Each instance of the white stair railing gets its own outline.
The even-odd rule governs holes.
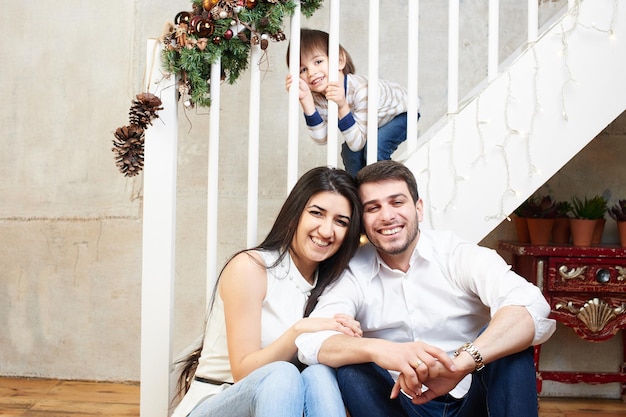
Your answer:
[[[170,366],[172,358],[172,330],[174,299],[175,239],[176,211],[177,148],[178,125],[177,120],[177,107],[174,77],[163,79],[160,61],[162,47],[155,38],[147,41],[147,65],[146,90],[160,97],[165,109],[159,113],[160,122],[146,130],[143,188],[144,195],[142,258],[141,338],[140,391],[140,416],[147,417],[167,416],[169,404]]]

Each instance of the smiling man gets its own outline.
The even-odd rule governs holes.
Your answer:
[[[545,342],[555,330],[555,321],[548,318],[550,308],[538,288],[513,272],[503,259],[494,251],[463,240],[448,231],[421,230],[419,224],[423,219],[423,202],[419,197],[415,177],[405,165],[392,161],[381,161],[365,167],[356,175],[363,208],[363,228],[370,242],[358,251],[341,279],[323,294],[312,316],[331,317],[337,313],[349,314],[360,321],[364,338],[352,338],[333,332],[305,333],[296,340],[300,359],[306,364],[323,363],[337,368],[337,377],[345,403],[352,417],[371,416],[464,416],[530,417],[538,414],[532,346]]]

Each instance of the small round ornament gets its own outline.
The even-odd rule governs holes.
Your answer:
[[[202,4],[204,9],[204,10],[208,11],[212,8],[217,4],[219,0],[203,0]]]
[[[257,0],[246,0],[245,4],[248,9],[253,9],[257,4]]]
[[[191,17],[189,21],[189,26],[191,30],[197,32],[197,29],[196,29],[199,22],[203,20],[203,17],[199,15],[195,15]]]
[[[191,15],[190,13],[185,11],[181,11],[176,15],[174,20],[177,25],[181,23],[189,23],[190,19],[191,19]]]
[[[233,37],[233,31],[230,29],[229,29],[225,31],[224,36],[223,34],[224,39],[229,40]]]
[[[206,38],[207,38],[213,34],[214,30],[214,26],[209,20],[205,19],[201,19],[201,20],[197,22],[194,28],[199,37]]]

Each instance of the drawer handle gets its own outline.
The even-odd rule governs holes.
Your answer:
[[[608,283],[610,279],[610,271],[605,268],[601,268],[596,271],[596,281],[603,284]]]
[[[601,331],[610,321],[615,319],[626,311],[626,304],[623,303],[619,306],[613,307],[603,300],[597,298],[593,298],[580,307],[576,307],[572,301],[566,302],[560,302],[555,305],[555,310],[566,309],[573,314],[590,330],[595,333]]]
[[[584,274],[587,268],[587,266],[578,267],[568,270],[568,267],[565,265],[561,265],[558,270],[560,275],[563,280],[575,279],[577,278],[584,279]]]

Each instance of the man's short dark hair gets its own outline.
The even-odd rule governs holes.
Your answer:
[[[363,184],[380,182],[388,180],[395,180],[404,181],[406,184],[414,203],[417,203],[419,197],[416,180],[413,174],[404,164],[391,160],[383,160],[366,166],[359,171],[356,176],[356,182],[359,187]]]

